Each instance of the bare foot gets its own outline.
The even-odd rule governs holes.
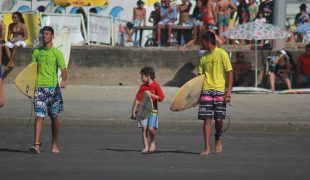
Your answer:
[[[151,153],[156,151],[156,147],[155,143],[151,143],[150,147],[149,152],[151,152]]]
[[[200,155],[207,156],[210,154],[210,150],[206,150],[201,153],[200,154]]]
[[[132,38],[128,38],[127,41],[128,42],[133,42]]]
[[[10,61],[7,65],[8,68],[13,68],[15,66],[14,62]]]
[[[55,154],[56,154],[60,153],[59,149],[57,145],[52,145],[52,149],[51,152]]]
[[[216,153],[218,153],[222,152],[222,144],[221,140],[217,140],[215,143],[216,147]]]
[[[148,153],[148,147],[145,147],[142,151],[141,149],[141,153],[144,154]]]
[[[35,146],[31,146],[29,149],[31,153],[32,152],[36,154],[40,154],[40,146],[36,145]]]

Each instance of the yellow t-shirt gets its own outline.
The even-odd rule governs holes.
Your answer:
[[[216,47],[214,50],[206,53],[201,57],[199,67],[199,74],[205,74],[206,78],[203,86],[203,90],[216,90],[221,92],[225,92],[226,86],[227,76],[227,72],[232,71],[232,66],[228,54],[225,50]]]

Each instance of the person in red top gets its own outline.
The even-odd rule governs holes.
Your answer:
[[[133,120],[136,116],[136,114],[137,108],[143,97],[144,91],[152,97],[154,110],[153,114],[147,118],[141,121],[138,121],[138,127],[143,129],[142,130],[142,136],[144,148],[141,152],[144,153],[149,153],[154,152],[156,151],[155,138],[155,131],[158,127],[158,102],[162,102],[164,99],[164,94],[160,86],[160,84],[155,81],[155,72],[153,68],[151,67],[145,67],[140,70],[141,78],[141,79],[143,83],[140,87],[137,93],[135,102],[132,109],[132,116]],[[151,134],[150,135],[150,145],[148,144],[147,133]]]
[[[300,85],[305,84],[310,85],[310,44],[308,44],[305,49],[305,53],[302,54],[298,59],[298,72],[297,83]]]

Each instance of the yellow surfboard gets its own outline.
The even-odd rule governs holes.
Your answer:
[[[20,91],[21,91],[21,93],[30,98],[34,97],[35,88],[36,88],[37,69],[37,63],[32,63],[27,66],[19,73],[15,79],[15,84]]]
[[[205,75],[200,75],[192,79],[183,85],[178,91],[174,97],[171,104],[170,109],[172,111],[180,111],[196,106],[199,102],[203,86],[204,81],[205,79]]]

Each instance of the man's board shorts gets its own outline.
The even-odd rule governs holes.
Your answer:
[[[15,42],[16,43],[9,41],[8,40],[5,44],[5,46],[6,46],[10,48],[14,48],[15,45],[19,47],[22,46],[22,47],[26,47],[26,45],[25,41],[20,41],[22,40]]]
[[[211,119],[220,120],[224,120],[226,115],[226,104],[224,101],[224,97],[225,93],[219,91],[213,90],[206,90],[208,91],[203,91],[201,94],[200,101],[198,117],[198,119],[202,120]]]
[[[63,100],[61,90],[59,87],[38,87],[35,92],[34,101],[34,110],[36,114],[36,117],[39,117],[44,118],[46,115],[46,110],[47,112],[49,117],[56,117],[57,115],[63,111]]]
[[[152,127],[156,129],[158,129],[158,114],[157,112],[153,112],[152,115],[145,119],[140,121],[138,121],[138,126],[139,128],[148,127]]]
[[[218,26],[229,26],[229,22],[230,16],[229,14],[221,14],[219,15],[218,16]]]

